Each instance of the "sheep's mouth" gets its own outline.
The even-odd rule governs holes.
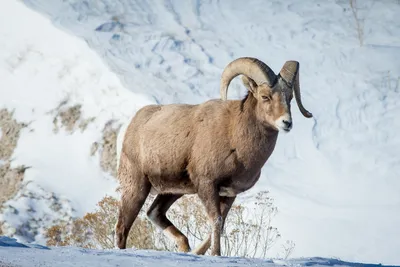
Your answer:
[[[280,124],[282,125],[277,125],[277,129],[278,127],[279,131],[282,131],[286,133],[290,132],[292,130],[292,126],[289,126],[289,127],[285,125],[284,125]]]
[[[278,131],[287,133],[291,131],[292,127],[286,127],[282,125],[275,125],[275,127]]]

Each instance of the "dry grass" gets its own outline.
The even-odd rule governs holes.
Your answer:
[[[97,208],[94,213],[88,213],[82,218],[77,219],[71,224],[62,223],[51,227],[46,230],[47,244],[49,246],[69,246],[69,245],[87,248],[95,248],[110,249],[114,248],[114,227],[117,220],[118,202],[116,199],[107,196],[98,203]],[[157,249],[153,246],[154,242],[152,234],[150,223],[140,218],[138,218],[135,222],[130,233],[127,244],[129,247],[133,247],[147,249]]]
[[[61,126],[63,126],[66,130],[68,132],[72,133],[75,129],[76,123],[80,120],[81,116],[81,105],[74,105],[74,106],[66,108],[64,108],[60,107],[60,109],[55,117],[54,116],[53,122],[54,128],[53,126],[53,131],[54,133],[58,133],[60,128],[59,124],[59,120],[61,122]]]
[[[72,133],[79,128],[83,132],[91,122],[92,122],[96,119],[94,117],[88,118],[83,118],[82,113],[82,105],[78,104],[71,106],[66,106],[69,102],[69,98],[65,98],[67,99],[62,100],[57,107],[49,112],[55,114],[53,121],[53,132],[58,134],[60,128],[64,128],[67,132]]]
[[[257,197],[257,201],[252,209],[239,205],[234,205],[227,218],[224,235],[222,237],[222,252],[224,256],[258,257],[265,258],[269,249],[275,245],[280,236],[278,229],[272,226],[272,220],[278,210],[272,204],[272,199],[268,196],[268,192],[260,192]],[[47,245],[52,246],[65,246],[72,245],[89,248],[114,248],[114,229],[117,218],[118,201],[111,197],[106,197],[99,202],[96,211],[74,221],[72,225],[60,224],[51,227],[46,231]],[[191,195],[183,197],[173,205],[168,213],[169,219],[188,237],[192,248],[196,247],[201,241],[207,237],[210,229],[203,207],[196,196]],[[127,247],[133,247],[137,249],[145,249],[177,251],[174,243],[170,240],[158,229],[146,219],[144,213],[151,202],[150,198],[134,223],[129,234]],[[288,242],[282,248],[284,257],[288,257],[294,249],[294,242]]]
[[[375,6],[376,1],[365,1],[349,0],[349,4],[355,24],[355,28],[360,47],[364,45],[365,43],[365,33],[369,31],[365,31],[365,22],[368,18],[368,15],[370,11],[374,9],[374,4]],[[347,10],[347,8],[344,9]]]
[[[116,178],[116,167],[117,163],[116,156],[116,145],[117,135],[121,125],[110,119],[105,125],[102,132],[103,136],[101,141],[92,143],[90,154],[93,156],[100,150],[100,166],[104,171],[109,173]],[[57,107],[49,112],[50,114],[54,114],[53,125],[53,132],[58,133],[62,127],[68,132],[72,133],[79,128],[81,132],[85,131],[89,124],[95,120],[94,116],[86,119],[82,117],[82,105],[78,104],[71,106],[67,106],[69,99],[67,98],[61,102]]]
[[[0,162],[0,208],[5,202],[14,197],[20,188],[23,180],[25,171],[28,167],[23,166],[19,166],[15,168],[11,168],[12,156],[17,145],[20,135],[20,131],[27,126],[25,123],[20,123],[16,121],[13,117],[13,113],[3,108],[0,112],[0,128],[2,133],[0,140],[0,160],[3,162]]]
[[[118,132],[121,126],[114,126],[113,121],[109,121],[105,126],[103,130],[103,137],[101,157],[101,161],[100,163],[103,170],[110,173],[115,177],[117,175],[116,171],[117,167],[117,157],[116,148],[117,138]]]
[[[20,166],[16,168],[11,168],[9,162],[7,162],[0,167],[0,207],[7,201],[15,196],[20,189],[24,178],[25,170],[30,167]]]
[[[95,120],[95,117],[93,117],[86,119],[82,119],[78,126],[81,131],[81,132],[85,131],[88,125]]]
[[[5,109],[0,109],[0,126],[2,134],[0,141],[0,160],[9,160],[11,157],[17,144],[19,138],[20,132],[23,128],[27,126],[26,124],[22,123],[18,123],[13,117],[13,112],[9,112],[9,111]]]
[[[110,121],[106,123],[102,131],[103,135],[101,142],[93,142],[91,150],[91,155],[94,155],[99,149],[101,150],[100,159],[100,165],[102,169],[106,172],[110,173],[112,176],[116,177],[117,175],[116,171],[117,167],[117,155],[116,150],[117,138],[118,132],[121,126],[116,124],[114,120],[110,120]]]
[[[349,0],[350,7],[355,20],[356,25],[357,37],[359,41],[360,46],[363,46],[364,42],[364,19],[361,18],[358,11],[359,9],[357,5],[357,0]]]

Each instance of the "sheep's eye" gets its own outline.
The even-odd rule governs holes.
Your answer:
[[[263,100],[269,101],[272,99],[268,96],[264,95],[262,97]]]

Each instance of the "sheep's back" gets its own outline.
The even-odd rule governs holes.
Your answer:
[[[156,176],[175,177],[182,174],[186,166],[190,153],[192,141],[191,129],[193,129],[193,122],[192,118],[193,110],[196,106],[188,105],[167,105],[153,108],[152,112],[148,111],[144,114],[143,118],[138,118],[140,121],[136,130],[137,134],[135,142],[138,149],[137,153],[144,173],[149,176]]]

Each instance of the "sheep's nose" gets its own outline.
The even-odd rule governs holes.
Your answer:
[[[291,128],[292,124],[292,121],[283,120],[282,122],[283,122],[286,128]]]

